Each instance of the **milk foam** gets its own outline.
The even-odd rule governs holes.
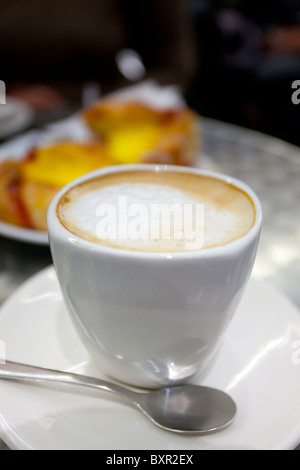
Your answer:
[[[73,190],[67,204],[63,204],[60,213],[64,225],[79,236],[101,244],[132,250],[158,252],[197,250],[210,247],[224,245],[244,235],[249,229],[253,222],[253,210],[249,209],[251,205],[249,198],[241,192],[238,192],[242,204],[235,203],[228,207],[224,207],[210,197],[206,201],[205,197],[167,184],[158,184],[131,182],[125,182],[92,189],[85,192]],[[245,202],[248,209],[245,211]]]

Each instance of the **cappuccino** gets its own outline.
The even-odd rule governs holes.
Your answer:
[[[57,214],[61,223],[68,231],[81,238],[108,247],[146,252],[172,252],[195,251],[226,245],[242,237],[248,232],[255,222],[255,207],[250,197],[243,190],[216,178],[190,173],[171,171],[129,171],[107,174],[82,183],[70,189],[60,200],[57,207]]]

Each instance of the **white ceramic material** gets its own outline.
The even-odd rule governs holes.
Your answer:
[[[253,449],[294,449],[300,442],[300,410],[299,401],[300,379],[300,315],[296,307],[273,286],[251,278],[242,300],[224,338],[221,348],[207,374],[194,382],[224,390],[236,401],[238,411],[236,420],[231,426],[217,433],[196,437],[176,435],[153,426],[137,409],[111,394],[66,385],[46,384],[39,385],[19,382],[0,381],[0,436],[12,449],[29,450],[85,450],[137,450],[141,449],[158,450]],[[0,342],[6,350],[7,359],[102,378],[107,378],[91,361],[76,332],[66,309],[53,267],[49,267],[36,275],[19,288],[0,310]]]
[[[249,194],[256,207],[256,222],[245,236],[225,246],[196,252],[168,253],[143,253],[105,247],[78,238],[65,229],[59,221],[56,211],[58,202],[65,192],[75,185],[104,174],[128,171],[128,166],[122,165],[98,170],[76,180],[59,192],[51,204],[48,215],[48,231],[53,260],[65,301],[81,340],[97,365],[109,376],[132,385],[149,388],[186,381],[205,368],[214,354],[239,303],[253,266],[262,225],[262,212],[258,198],[245,184],[228,177],[198,170],[179,167],[152,165],[130,165],[130,170],[189,172],[208,175],[229,182]]]

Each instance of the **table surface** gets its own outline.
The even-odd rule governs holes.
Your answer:
[[[299,286],[300,274],[300,149],[283,141],[252,131],[209,119],[203,118],[201,122],[203,143],[203,153],[212,159],[224,173],[238,178],[244,181],[254,189],[261,200],[264,214],[264,226],[258,254],[253,273],[254,278],[267,280],[280,290],[300,309],[300,290]],[[26,279],[52,263],[50,252],[48,247],[29,245],[0,237],[0,306]],[[5,445],[0,440],[0,449],[7,449]]]

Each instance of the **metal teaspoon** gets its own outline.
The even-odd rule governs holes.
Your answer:
[[[235,403],[226,393],[209,387],[190,385],[180,385],[163,388],[147,392],[136,392],[113,383],[98,379],[72,373],[47,369],[7,361],[0,365],[0,379],[9,379],[42,382],[46,381],[59,382],[84,386],[112,392],[129,400],[154,423],[160,427],[170,431],[188,434],[202,434],[222,429],[232,423],[235,417],[237,409]]]

